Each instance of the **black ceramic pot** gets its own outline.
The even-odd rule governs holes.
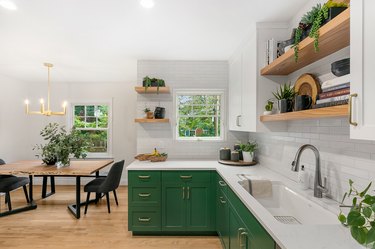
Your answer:
[[[281,113],[291,112],[293,109],[293,102],[292,100],[282,99],[278,101],[278,104],[280,112]]]

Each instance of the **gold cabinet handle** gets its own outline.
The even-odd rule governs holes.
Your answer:
[[[182,190],[182,198],[184,201],[185,197],[185,187],[183,187]]]
[[[138,221],[141,222],[150,222],[151,220],[151,218],[138,218]]]
[[[180,175],[180,178],[183,179],[191,179],[192,177],[192,175]]]
[[[189,201],[190,197],[190,187],[187,187],[187,198]]]
[[[237,233],[238,239],[238,244],[241,245],[241,236],[242,232],[243,232],[247,229],[243,228],[239,228]]]
[[[240,235],[240,241],[239,246],[240,244],[240,249],[245,248],[243,249],[247,249],[247,247],[248,233],[246,232],[242,232]],[[242,244],[242,237],[245,237],[245,243]]]
[[[139,193],[139,195],[138,193],[139,197],[150,197],[151,195],[151,193]]]
[[[358,94],[356,93],[352,94],[350,94],[349,99],[349,124],[355,126],[359,125],[358,124],[358,123],[353,121],[352,118],[353,109],[352,105],[352,101],[354,97],[358,97]]]
[[[141,179],[149,179],[152,177],[149,175],[139,175],[138,178]]]
[[[222,204],[226,204],[226,202],[223,197],[219,197],[220,203]]]
[[[227,184],[223,181],[220,180],[219,183],[219,185],[223,187],[227,186]]]

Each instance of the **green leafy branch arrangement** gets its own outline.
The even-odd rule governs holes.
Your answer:
[[[344,202],[346,198],[352,197],[352,205],[350,211],[346,217],[341,211],[338,217],[341,223],[350,229],[352,237],[359,243],[362,245],[366,245],[369,248],[375,249],[375,196],[368,194],[368,192],[371,186],[372,182],[361,192],[356,189],[353,185],[353,181],[349,180],[350,189],[349,192],[345,193],[343,198],[342,203]]]

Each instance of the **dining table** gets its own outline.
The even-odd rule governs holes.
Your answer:
[[[3,215],[12,214],[37,208],[37,205],[33,198],[33,176],[46,176],[69,177],[73,177],[76,179],[75,200],[75,204],[69,204],[68,209],[74,216],[75,218],[80,219],[80,207],[86,203],[86,202],[81,203],[81,177],[101,177],[99,171],[114,162],[112,159],[95,160],[87,159],[85,160],[71,160],[69,166],[62,167],[58,167],[55,165],[46,165],[40,160],[21,160],[6,164],[0,166],[0,175],[28,175],[30,180],[29,187],[29,197],[30,201],[27,206],[19,208],[9,211]],[[96,201],[98,196],[97,194]]]

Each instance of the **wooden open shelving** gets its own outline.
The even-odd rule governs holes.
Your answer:
[[[159,87],[159,92],[157,91],[157,87],[149,87],[148,86],[147,91],[145,87],[142,87],[136,86],[135,89],[136,92],[140,94],[158,94],[156,93],[162,94],[166,94],[170,93],[170,88],[168,87]]]
[[[261,75],[287,75],[323,58],[333,53],[350,45],[350,8],[348,8],[319,29],[320,34],[319,41],[319,52],[315,52],[314,47],[314,39],[309,37],[300,42],[299,47],[299,58],[297,63],[295,62],[294,55],[294,49],[289,50],[274,61],[269,65],[265,67],[261,70]]]
[[[260,121],[263,122],[286,121],[291,120],[318,119],[320,118],[341,117],[349,116],[348,105],[339,105],[341,106],[336,106],[316,109],[304,110],[305,111],[291,112],[278,114],[268,115],[264,115],[260,116]]]
[[[137,123],[169,123],[169,119],[152,119],[140,118],[136,118],[135,121]]]

